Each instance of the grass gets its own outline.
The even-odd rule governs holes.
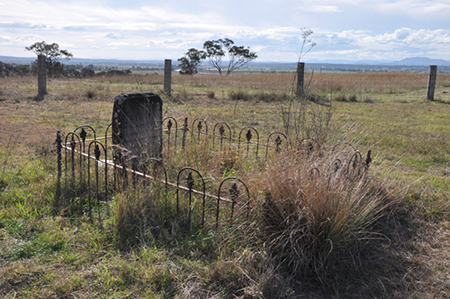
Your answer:
[[[206,298],[210,297],[273,298],[343,297],[428,298],[449,296],[449,226],[448,154],[449,126],[448,121],[450,76],[438,73],[437,102],[425,101],[426,74],[408,73],[360,73],[355,74],[322,74],[312,76],[309,90],[326,101],[315,104],[309,110],[291,100],[293,77],[288,74],[235,75],[222,78],[215,76],[173,76],[173,98],[164,97],[164,113],[179,119],[201,117],[211,123],[227,121],[235,131],[244,126],[254,126],[263,134],[291,129],[300,139],[308,135],[315,138],[325,125],[327,147],[320,158],[308,160],[286,155],[268,166],[229,152],[220,155],[207,149],[188,147],[191,152],[184,161],[177,156],[172,157],[175,166],[168,170],[174,172],[185,162],[204,171],[209,169],[208,184],[213,184],[229,173],[247,180],[259,212],[241,226],[201,231],[194,235],[185,227],[186,219],[156,203],[161,195],[118,194],[113,197],[110,216],[91,220],[88,214],[69,217],[52,216],[50,207],[54,197],[56,169],[53,144],[58,129],[66,133],[83,124],[89,124],[101,133],[110,122],[113,97],[121,93],[145,91],[161,93],[162,75],[140,76],[138,85],[133,77],[117,77],[95,80],[50,80],[49,94],[43,102],[34,102],[36,78],[1,78],[0,131],[0,297],[42,298],[70,296],[82,298],[105,297]],[[319,167],[321,174],[339,154],[329,152],[332,145],[341,140],[350,142],[362,151],[372,150],[373,159],[369,175],[347,183],[345,176],[336,176],[330,188],[328,178],[315,185],[304,175],[313,167]],[[291,122],[286,126],[286,113],[292,113]],[[333,115],[327,125],[326,111]],[[334,101],[341,94],[347,101]],[[301,238],[308,238],[308,242],[296,242]],[[351,207],[359,207],[353,212],[347,211]],[[347,218],[341,215],[361,215]],[[327,211],[332,201],[334,208]]]

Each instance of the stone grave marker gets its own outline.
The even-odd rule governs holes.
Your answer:
[[[125,94],[115,97],[112,120],[112,134],[113,144],[118,145],[127,149],[135,156],[143,160],[150,157],[160,157],[162,150],[162,101],[160,97],[153,93],[135,93],[131,94]]]

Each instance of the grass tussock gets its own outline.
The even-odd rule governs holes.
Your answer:
[[[342,154],[330,153],[324,153],[318,166],[318,160],[303,160],[292,154],[285,154],[267,167],[266,171],[260,174],[254,187],[261,195],[259,202],[260,217],[258,219],[262,239],[268,250],[273,254],[274,258],[294,275],[298,275],[313,272],[317,273],[323,269],[333,255],[345,248],[373,236],[371,225],[382,216],[383,212],[393,202],[388,202],[386,196],[386,188],[366,171],[366,166],[362,165],[354,166],[349,162],[341,164]]]

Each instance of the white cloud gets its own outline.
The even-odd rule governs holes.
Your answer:
[[[110,33],[106,35],[105,34],[105,38],[114,39],[120,39],[125,38],[121,35],[123,34],[117,33],[119,34],[114,33]]]
[[[344,10],[341,10],[338,6],[322,5],[311,5],[313,6],[300,7],[296,9],[301,9],[305,11],[313,12],[326,13],[330,13],[341,12]]]
[[[401,28],[403,29],[396,30],[394,33],[395,38],[397,38],[399,40],[405,40],[411,33],[411,29],[409,28]]]
[[[118,42],[116,43],[112,43],[106,44],[109,46],[127,46],[130,44],[128,43],[122,42]]]

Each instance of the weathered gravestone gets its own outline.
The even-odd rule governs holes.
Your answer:
[[[136,93],[132,94],[126,94],[115,97],[112,120],[112,134],[113,144],[123,147],[130,151],[133,155],[144,161],[150,157],[160,157],[162,149],[162,101],[160,97],[153,93]]]

